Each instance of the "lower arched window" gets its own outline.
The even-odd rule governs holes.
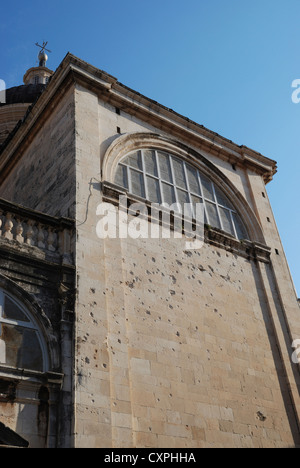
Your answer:
[[[12,367],[30,370],[43,371],[47,371],[47,356],[45,342],[37,324],[31,315],[22,305],[22,304],[5,291],[0,288],[0,364]]]
[[[171,205],[176,204],[179,211],[183,212],[182,208],[183,204],[190,204],[192,218],[195,212],[195,205],[203,202],[205,215],[205,222],[212,227],[221,229],[239,239],[248,238],[247,232],[239,215],[223,191],[203,173],[193,166],[175,156],[163,151],[154,149],[142,149],[129,154],[119,163],[115,178],[115,183],[127,189],[131,193],[144,198],[152,202]]]

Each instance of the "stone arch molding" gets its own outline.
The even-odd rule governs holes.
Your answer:
[[[213,181],[217,185],[218,185],[231,201],[242,219],[248,232],[251,241],[265,244],[264,236],[258,220],[253,210],[243,196],[226,176],[212,163],[200,153],[189,147],[177,141],[155,133],[139,132],[126,134],[119,137],[110,145],[105,154],[102,165],[102,175],[103,181],[111,182],[113,183],[118,164],[127,155],[132,151],[144,148],[153,148],[168,152],[184,160],[198,169]]]
[[[59,354],[59,348],[57,340],[54,334],[52,326],[50,321],[43,310],[32,295],[31,295],[16,283],[4,275],[0,273],[0,288],[7,292],[14,298],[18,300],[30,314],[37,325],[46,345],[45,351],[47,360],[46,364],[47,366],[46,371],[51,371],[59,368],[60,363]]]

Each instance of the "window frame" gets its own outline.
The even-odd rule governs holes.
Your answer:
[[[24,307],[20,301],[19,301],[4,289],[0,288],[0,328],[2,324],[4,324],[15,327],[19,327],[23,329],[29,329],[35,331],[40,347],[42,355],[42,369],[40,370],[35,369],[31,368],[26,368],[27,371],[47,372],[49,368],[49,361],[46,343],[42,334],[40,327],[32,316],[32,314]],[[19,308],[21,312],[25,315],[29,322],[25,322],[21,320],[12,319],[8,319],[3,317],[3,313],[5,305],[5,297],[6,297]],[[0,362],[0,366],[12,367],[8,364],[4,363]]]
[[[241,217],[236,209],[232,205],[230,201],[222,189],[208,176],[200,171],[199,169],[182,158],[165,150],[152,147],[136,149],[128,153],[118,162],[115,175],[115,181],[117,176],[117,171],[120,166],[126,169],[127,186],[121,186],[132,194],[137,195],[132,189],[131,174],[131,169],[142,175],[143,179],[144,191],[145,199],[150,202],[152,201],[148,192],[147,177],[150,177],[158,181],[160,199],[160,203],[167,203],[164,199],[163,184],[173,187],[175,199],[174,203],[181,203],[178,194],[178,190],[181,190],[188,195],[188,203],[193,204],[192,197],[196,197],[203,202],[206,222],[209,225],[214,228],[220,229],[228,234],[230,234],[238,240],[245,239],[249,239],[249,234]],[[167,155],[171,174],[172,182],[165,180],[162,176],[159,161],[159,153]],[[154,151],[157,175],[150,174],[146,169],[144,151]],[[182,165],[186,188],[179,187],[176,181],[173,160],[179,161]],[[191,189],[187,169],[189,167],[195,171],[199,189],[199,194]],[[211,183],[212,191],[212,200],[208,199],[204,194],[202,178],[207,177]],[[132,154],[139,154],[141,161],[141,169],[133,166],[125,162]],[[213,204],[216,210],[219,226],[215,226],[210,217],[207,205],[209,203]],[[229,213],[229,217],[231,229],[230,231],[225,228],[221,214],[221,210],[226,210],[225,212]],[[240,238],[238,235],[237,227],[233,217],[237,217],[243,228],[244,233],[246,237]],[[216,191],[216,187],[225,197],[231,206],[226,206],[218,201]],[[195,218],[195,213],[193,207],[193,218]]]

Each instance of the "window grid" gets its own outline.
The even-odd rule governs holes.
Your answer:
[[[36,333],[36,337],[38,341],[42,355],[43,368],[44,372],[48,364],[47,363],[47,358],[44,344],[41,338],[39,329],[35,322],[31,319],[22,306],[3,290],[0,289],[0,339],[1,341],[2,329],[2,325],[7,325],[10,327],[15,327],[20,328],[26,330],[31,330]],[[23,321],[19,319],[7,318],[4,317],[5,311],[5,302],[6,298],[18,308],[28,321]]]
[[[159,151],[152,149],[154,156],[154,160],[156,167],[154,174],[147,172],[144,152],[141,150],[131,153],[119,163],[119,167],[126,168],[128,187],[129,192],[134,194],[132,183],[131,169],[142,175],[143,185],[141,192],[147,200],[152,201],[147,182],[147,177],[154,179],[158,182],[160,203],[168,203],[164,194],[163,184],[167,185],[174,190],[175,203],[181,205],[180,199],[178,193],[179,190],[185,193],[188,197],[188,201],[192,206],[193,217],[195,218],[195,212],[192,197],[200,198],[203,203],[206,222],[212,226],[216,227],[210,217],[207,206],[208,203],[214,205],[216,209],[218,222],[221,229],[226,232],[229,232],[238,238],[237,230],[233,214],[238,215],[236,210],[219,202],[217,196],[214,183],[211,180],[212,194],[212,200],[204,196],[203,186],[200,171],[184,161],[166,152],[160,152],[166,156],[169,164],[171,174],[171,181],[165,179],[162,175],[159,158]],[[186,188],[179,186],[176,181],[174,166],[173,160],[179,161],[182,165],[185,185]],[[189,181],[187,166],[191,171],[196,173],[199,188],[199,192],[192,191]],[[221,213],[221,209],[225,210],[229,215],[230,230],[225,228]],[[135,156],[141,160],[141,168],[130,165],[127,158]]]

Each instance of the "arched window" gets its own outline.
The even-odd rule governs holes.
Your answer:
[[[47,356],[45,343],[38,326],[30,314],[20,303],[4,290],[0,289],[0,364],[17,368],[40,371],[47,371]]]
[[[175,156],[163,151],[154,149],[142,149],[129,153],[118,165],[114,183],[127,189],[130,193],[137,195],[155,203],[171,205],[175,203],[179,205],[178,211],[184,212],[180,208],[186,203],[191,204],[193,217],[195,210],[195,203],[204,203],[205,221],[210,226],[221,229],[239,239],[244,239],[248,238],[247,232],[239,215],[223,191],[204,174],[193,166]]]

